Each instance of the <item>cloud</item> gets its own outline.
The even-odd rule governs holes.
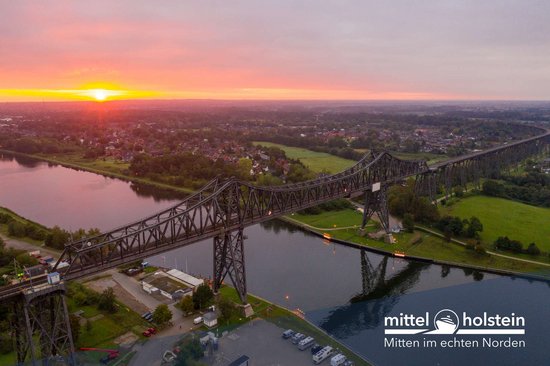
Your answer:
[[[0,24],[0,89],[76,89],[93,82],[113,83],[127,89],[153,90],[180,95],[192,93],[222,95],[262,90],[264,94],[271,89],[276,97],[299,95],[336,95],[364,97],[410,96],[423,97],[528,99],[547,99],[550,94],[550,37],[550,3],[545,1],[518,1],[506,0],[480,1],[466,0],[446,1],[297,1],[283,0],[275,2],[242,1],[160,2],[125,0],[82,2],[59,1],[39,2],[29,1],[3,2],[0,8],[3,18]]]

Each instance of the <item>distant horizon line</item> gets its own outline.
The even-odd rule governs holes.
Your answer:
[[[397,102],[401,103],[422,102],[440,103],[445,102],[477,103],[482,102],[503,102],[526,103],[530,102],[541,103],[545,103],[550,102],[550,99],[252,99],[254,98],[246,99],[202,98],[169,98],[157,99],[137,98],[135,99],[117,99],[101,101],[87,100],[60,100],[26,101],[0,100],[0,104],[94,104],[107,104],[131,102],[141,102],[145,103],[150,102],[231,102],[235,103],[244,102],[276,102],[299,103],[329,102],[334,103],[357,103],[380,102]]]

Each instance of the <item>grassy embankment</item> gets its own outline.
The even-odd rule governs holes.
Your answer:
[[[283,330],[289,328],[302,333],[310,335],[320,344],[329,345],[342,351],[348,359],[354,361],[356,366],[369,365],[365,361],[356,355],[351,351],[315,326],[297,316],[292,312],[262,299],[249,294],[248,300],[253,309],[255,315],[251,318],[259,317],[274,324]],[[221,295],[228,298],[236,303],[241,303],[235,288],[225,286],[220,289]],[[221,325],[219,331],[220,333],[225,330],[235,328],[250,320],[235,316],[228,322],[231,326]]]
[[[507,236],[512,239],[521,241],[525,247],[533,241],[544,253],[550,253],[550,208],[543,208],[501,198],[476,195],[457,200],[453,200],[451,205],[441,209],[443,214],[458,216],[462,218],[478,217],[484,226],[481,236],[482,244],[488,249],[493,249],[493,243],[499,236]],[[516,255],[522,258],[543,261],[545,256]],[[508,255],[515,255],[511,252],[502,252]]]
[[[88,171],[94,173],[120,179],[149,185],[164,189],[168,189],[186,193],[192,193],[194,189],[167,184],[155,181],[148,178],[136,177],[128,174],[129,163],[118,161],[111,158],[101,159],[87,159],[82,157],[81,154],[65,154],[61,156],[45,154],[28,154],[15,152],[7,150],[0,150],[0,152],[32,158],[60,165],[71,168]]]
[[[36,229],[43,230],[47,232],[50,230],[48,228],[40,224],[25,218],[21,216],[9,209],[4,207],[0,207],[0,214],[6,214],[10,216],[14,220],[24,225],[33,225]],[[30,243],[34,245],[42,245],[44,241],[36,240],[26,236],[22,237],[14,237],[12,238]],[[8,224],[0,223],[0,234],[9,237]],[[49,249],[56,250],[51,248]]]
[[[495,256],[479,254],[460,245],[446,242],[442,239],[420,231],[416,231],[412,233],[401,233],[394,235],[398,243],[390,244],[358,235],[358,228],[361,222],[361,214],[357,211],[349,209],[340,211],[326,212],[316,215],[308,215],[294,214],[286,218],[292,221],[308,225],[315,231],[320,233],[329,232],[333,238],[356,243],[392,253],[398,251],[410,256],[415,256],[435,260],[450,262],[463,265],[471,265],[484,268],[506,270],[525,273],[549,273],[549,267],[542,265],[538,265]],[[371,232],[375,227],[368,227]],[[347,228],[354,225],[358,227]]]
[[[331,173],[338,173],[350,167],[355,164],[355,161],[338,157],[330,154],[308,150],[303,148],[291,147],[275,143],[254,141],[254,145],[261,145],[267,147],[277,147],[284,151],[287,157],[293,159],[298,159],[308,168],[315,172],[320,172],[325,171]]]

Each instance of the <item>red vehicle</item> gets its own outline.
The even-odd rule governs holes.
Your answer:
[[[149,337],[157,333],[157,330],[154,328],[149,328],[142,333],[145,337]]]

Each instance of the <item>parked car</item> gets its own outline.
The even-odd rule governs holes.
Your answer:
[[[297,333],[292,336],[291,341],[294,344],[298,344],[302,339],[306,338],[306,335],[301,333]]]
[[[284,331],[282,335],[282,338],[285,339],[291,338],[296,333],[291,329],[287,329],[289,330]]]
[[[141,334],[146,337],[150,337],[154,334],[156,333],[156,329],[154,332],[149,331],[152,329],[154,330],[154,328],[150,328],[146,330]]]
[[[203,322],[203,317],[198,317],[194,319],[193,322],[195,325],[199,324]]]

